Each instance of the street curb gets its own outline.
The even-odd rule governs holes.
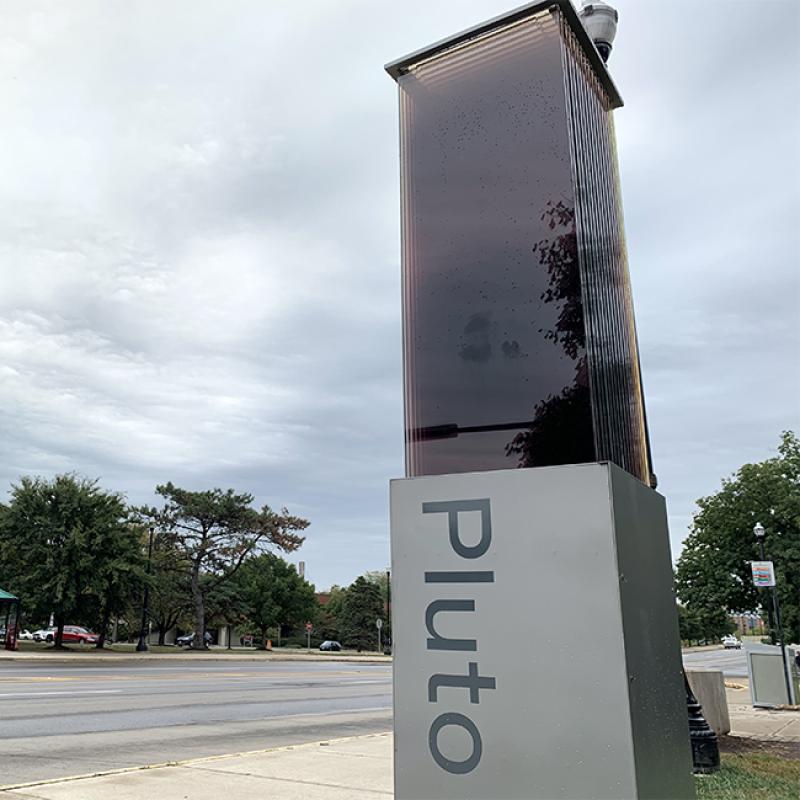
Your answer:
[[[185,766],[222,760],[232,758],[256,755],[264,755],[277,752],[294,750],[302,747],[323,746],[349,741],[369,739],[391,735],[391,731],[386,732],[336,738],[312,742],[307,742],[249,751],[245,751],[205,757],[130,767],[43,780],[32,782],[0,786],[0,793],[40,786],[51,785],[89,779],[130,773],[151,770]]]
[[[76,653],[72,656],[40,654],[10,655],[0,654],[0,664],[8,663],[85,664],[97,664],[157,662],[174,663],[223,662],[246,662],[273,663],[286,661],[297,662],[326,663],[330,662],[392,664],[392,656],[329,656],[280,654],[270,655],[226,655],[204,654],[192,655],[174,654],[112,654],[101,656],[89,654]]]

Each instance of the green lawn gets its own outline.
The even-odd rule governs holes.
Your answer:
[[[696,778],[697,794],[698,800],[798,800],[800,796],[800,761],[762,755],[744,755],[722,754],[722,769],[713,775]]]

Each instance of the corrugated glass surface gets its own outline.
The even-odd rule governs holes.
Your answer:
[[[632,299],[623,226],[613,120],[608,99],[571,29],[562,20],[562,30],[568,117],[573,158],[578,253],[580,262],[597,459],[614,462],[647,484],[650,478],[649,459]]]
[[[572,163],[565,94],[564,55],[558,15],[545,12],[420,63],[399,79],[401,110],[405,403],[408,476],[589,461],[596,460],[576,234]]]

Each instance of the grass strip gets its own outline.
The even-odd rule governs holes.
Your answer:
[[[696,777],[697,796],[699,800],[798,800],[800,796],[800,760],[789,760],[772,756],[747,754],[743,755],[723,754],[721,771],[709,776]]]

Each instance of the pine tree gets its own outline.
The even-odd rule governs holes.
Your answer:
[[[157,487],[155,491],[166,500],[162,509],[144,507],[136,510],[140,520],[157,527],[159,535],[181,552],[187,568],[195,621],[194,649],[203,649],[206,626],[206,607],[209,597],[233,577],[248,557],[272,546],[289,553],[300,547],[305,538],[295,533],[308,527],[308,520],[289,515],[285,508],[278,514],[265,505],[260,511],[251,507],[254,498],[251,494],[217,489],[199,492],[185,490],[168,483]]]
[[[346,590],[342,609],[341,624],[342,643],[347,647],[359,649],[376,649],[378,633],[376,626],[376,619],[384,617],[384,604],[379,587],[361,576]]]

